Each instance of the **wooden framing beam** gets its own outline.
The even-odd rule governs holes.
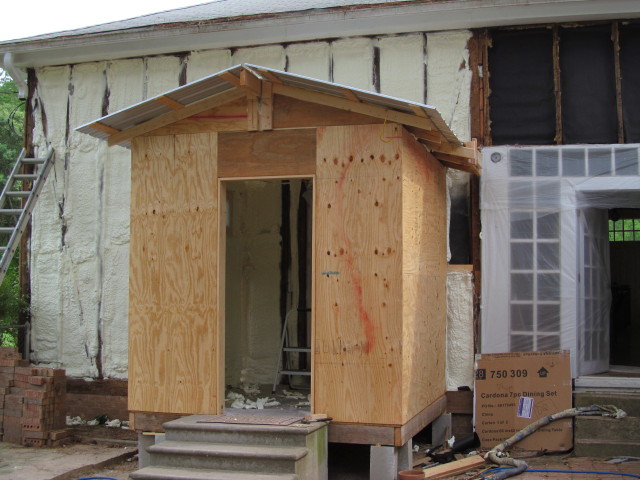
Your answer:
[[[412,134],[419,140],[424,140],[422,141],[428,142],[432,144],[440,144],[443,142],[444,138],[439,131],[427,131],[415,128],[408,127],[407,130]]]
[[[251,95],[259,98],[262,94],[262,84],[261,80],[247,70],[242,70],[240,74],[240,86],[246,90]]]
[[[216,107],[239,98],[245,96],[246,92],[242,89],[235,88],[221,93],[217,95],[195,102],[181,109],[170,112],[143,123],[134,126],[111,135],[108,140],[109,146],[117,145],[137,136],[144,134],[199,113],[205,110]]]
[[[186,106],[168,97],[163,95],[159,97],[155,98],[155,101],[174,110],[179,110],[185,107]]]
[[[93,128],[108,134],[109,135],[113,135],[121,132],[120,131],[120,130],[102,123],[100,122],[95,122],[90,126]]]
[[[346,98],[352,101],[360,103],[360,100],[355,93],[350,90],[346,89],[342,89],[342,92]]]
[[[267,70],[259,69],[258,69],[261,75],[262,75],[266,78],[271,82],[275,84],[282,84],[282,82],[271,72]]]
[[[262,94],[260,98],[259,115],[259,124],[258,129],[261,131],[273,129],[273,84],[268,81],[262,81]]]
[[[241,86],[241,80],[230,72],[226,71],[219,74],[219,76],[225,80],[233,85],[238,87]]]
[[[390,122],[400,123],[429,131],[438,131],[430,119],[377,106],[357,102],[332,95],[281,84],[274,84],[273,89],[273,93],[290,97],[309,102],[321,104],[340,109],[384,119]]]

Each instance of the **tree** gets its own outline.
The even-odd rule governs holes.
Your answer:
[[[23,141],[24,102],[17,97],[18,90],[12,79],[0,69],[0,186],[3,186],[21,150]],[[15,254],[0,288],[0,326],[15,325],[19,323],[20,312],[26,307],[26,301],[21,297],[20,292],[18,265],[18,253]],[[16,345],[17,334],[15,330],[10,331],[0,330],[0,345]]]

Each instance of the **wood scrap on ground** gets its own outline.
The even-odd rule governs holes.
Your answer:
[[[450,476],[463,473],[486,465],[486,463],[483,457],[479,455],[475,455],[463,459],[448,463],[425,469],[425,478],[428,479],[433,480],[446,478]]]

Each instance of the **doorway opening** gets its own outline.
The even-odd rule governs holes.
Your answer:
[[[225,303],[224,374],[226,390],[225,411],[242,409],[246,413],[259,412],[272,414],[310,411],[311,384],[312,272],[312,229],[313,181],[308,178],[230,180],[222,182],[223,199],[226,203],[224,298]]]
[[[621,208],[609,210],[609,219],[608,226],[612,300],[610,318],[610,365],[615,366],[614,370],[619,370],[617,366],[632,367],[640,367],[640,349],[636,346],[640,345],[640,208]],[[636,371],[640,376],[640,368]]]

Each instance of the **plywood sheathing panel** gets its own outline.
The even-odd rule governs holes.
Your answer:
[[[218,413],[218,383],[216,363],[218,352],[217,307],[217,287],[218,189],[215,154],[217,150],[215,133],[189,135],[138,137],[133,139],[132,162],[131,243],[129,343],[129,409],[135,411],[185,413]]]
[[[447,224],[445,168],[403,128],[402,139],[402,296],[403,348],[402,388],[403,398],[403,423],[407,422],[424,408],[445,393],[446,317],[446,232]]]
[[[400,127],[391,123],[383,129],[378,125],[318,128],[316,213],[315,326],[314,353],[314,411],[326,412],[337,422],[399,425],[402,421],[402,284],[401,220],[402,214],[401,142],[398,138]]]
[[[286,130],[267,132],[255,132],[221,133],[219,137],[219,157],[218,174],[221,178],[242,177],[282,176],[314,175],[316,165],[316,134],[315,129],[304,129]]]

